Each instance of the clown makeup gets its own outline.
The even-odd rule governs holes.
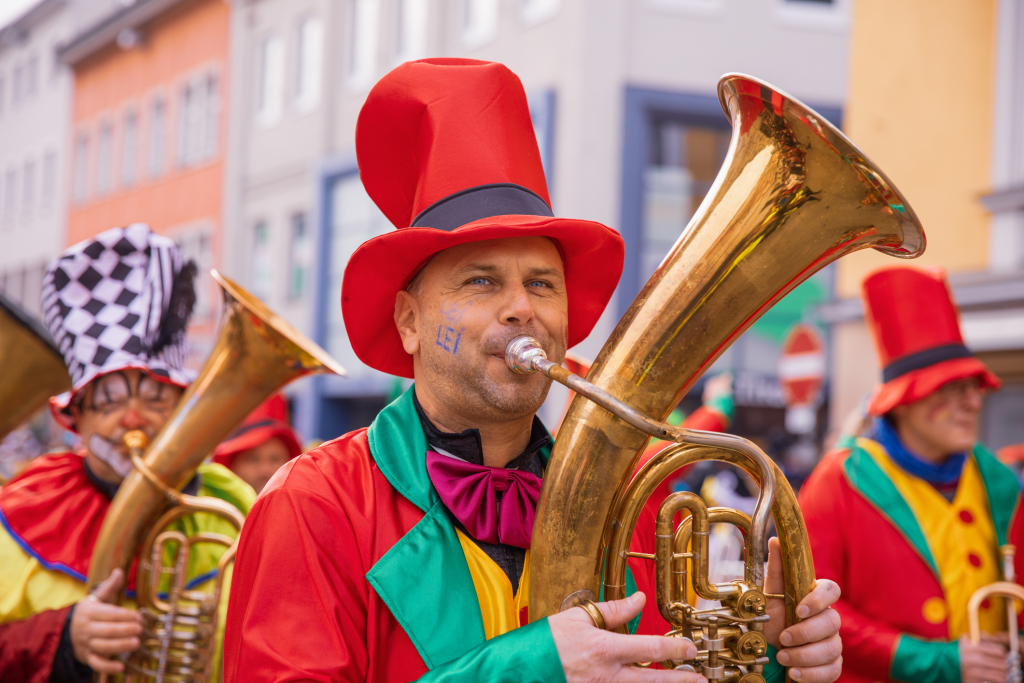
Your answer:
[[[524,237],[468,243],[438,253],[418,276],[417,293],[400,292],[396,307],[396,320],[406,351],[414,356],[418,396],[429,413],[430,403],[451,412],[447,426],[451,430],[462,424],[476,428],[487,422],[504,422],[527,419],[526,434],[530,421],[545,399],[551,381],[541,375],[521,375],[510,372],[504,361],[504,350],[510,340],[525,334],[536,338],[554,362],[565,357],[567,328],[567,298],[560,254],[552,241],[542,237]]]
[[[932,462],[941,463],[950,455],[970,451],[978,440],[979,420],[984,394],[978,376],[949,382],[919,401],[894,408],[890,414],[901,440],[911,451]]]
[[[101,376],[86,386],[70,409],[77,428],[87,449],[87,462],[94,473],[102,479],[116,483],[120,482],[128,468],[126,461],[127,452],[122,443],[123,436],[130,430],[139,429],[152,439],[163,426],[181,397],[182,389],[153,379],[139,369],[126,369]]]

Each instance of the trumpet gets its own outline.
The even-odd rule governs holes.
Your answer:
[[[132,560],[138,555],[137,597],[143,620],[142,646],[128,657],[125,677],[130,681],[183,681],[201,683],[210,680],[224,573],[233,558],[238,538],[207,532],[189,536],[168,527],[189,514],[204,513],[219,516],[240,533],[245,518],[234,506],[213,498],[188,496],[179,492],[205,458],[224,437],[265,398],[295,378],[316,373],[346,374],[337,362],[233,281],[213,270],[212,274],[223,290],[225,304],[220,335],[198,377],[185,392],[176,410],[150,444],[142,432],[130,431],[123,438],[135,469],[123,481],[103,523],[90,563],[88,583],[90,590],[119,566],[127,573]],[[199,543],[212,543],[227,547],[219,560],[217,577],[210,592],[188,590],[186,573],[190,548]],[[164,599],[162,585],[169,585]]]
[[[534,341],[517,339],[507,348],[506,361],[517,372],[540,372],[576,392],[551,452],[537,509],[530,561],[530,620],[536,620],[603,594],[605,601],[624,597],[627,559],[655,562],[658,610],[672,627],[668,635],[690,637],[699,648],[695,660],[661,664],[700,672],[710,681],[762,682],[767,646],[763,633],[769,598],[784,597],[787,624],[797,623],[796,605],[814,587],[815,575],[806,530],[795,496],[778,467],[752,443],[738,437],[679,429],[663,423],[680,399],[722,352],[772,305],[821,268],[848,253],[868,247],[899,258],[916,258],[925,248],[925,235],[910,205],[877,166],[819,114],[769,84],[745,75],[731,74],[719,80],[718,97],[734,128],[724,167],[688,226],[619,322],[584,380],[546,359]],[[710,508],[692,494],[673,494],[660,504],[655,554],[629,552],[636,519],[657,485],[679,468],[700,460],[723,460],[747,471],[761,488],[752,517],[731,509]],[[716,585],[708,579],[707,525],[717,522],[732,523],[747,533],[744,578]],[[774,517],[783,551],[784,593],[775,596],[764,593],[765,537],[770,516]],[[676,442],[632,475],[638,459],[651,436]],[[699,597],[722,602],[720,608],[699,611],[686,601],[688,583]],[[672,531],[673,514],[685,508],[693,520]]]

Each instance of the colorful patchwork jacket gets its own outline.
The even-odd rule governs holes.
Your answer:
[[[83,466],[83,457],[72,452],[43,456],[29,465],[23,473],[0,489],[0,667],[0,681],[47,681],[70,606],[87,596],[86,581],[93,549],[112,500],[90,482]],[[207,464],[200,466],[198,495],[221,498],[247,513],[255,498],[254,490],[221,465]],[[190,588],[206,589],[216,576],[217,564],[224,547],[201,543],[193,548],[189,564]],[[218,518],[201,514],[185,517],[174,526],[189,535],[205,531],[235,536],[234,528]],[[130,570],[125,606],[134,608],[134,565]],[[220,649],[215,658],[215,669],[220,670]]]
[[[225,649],[225,681],[264,681],[373,682],[430,681],[557,682],[565,679],[546,618],[528,624],[529,577],[525,569],[517,594],[498,566],[457,529],[429,479],[425,463],[427,443],[414,408],[411,389],[380,413],[370,428],[347,434],[288,463],[276,474],[256,502],[242,535],[231,592]],[[646,610],[630,627],[634,632],[665,634],[668,629],[653,601],[653,564],[636,561],[627,578],[627,591],[643,590],[649,597]],[[652,522],[649,534],[634,534],[634,550],[653,552],[639,538],[654,540]],[[774,664],[766,673],[769,681],[782,681],[784,671]],[[540,453],[545,464],[550,453],[549,446]]]
[[[1024,548],[1024,524],[1021,519],[1019,484],[1011,471],[980,443],[966,462],[955,497],[948,502],[930,484],[899,469],[878,443],[861,437],[850,448],[832,452],[824,458],[800,491],[800,502],[809,533],[817,576],[834,580],[842,587],[842,597],[835,606],[841,616],[844,666],[840,682],[849,683],[900,681],[919,683],[959,683],[960,673],[957,638],[966,631],[966,601],[976,588],[1000,579],[998,547],[1008,542]],[[982,606],[981,625],[989,632],[1005,630],[1004,606],[1001,599]],[[1016,555],[1016,576],[1024,573],[1024,557]]]

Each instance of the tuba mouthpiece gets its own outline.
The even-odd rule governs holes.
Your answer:
[[[539,371],[534,366],[533,362],[535,358],[547,359],[546,354],[537,340],[529,336],[522,336],[514,339],[507,345],[505,356],[507,364],[512,371],[519,374],[535,373]]]

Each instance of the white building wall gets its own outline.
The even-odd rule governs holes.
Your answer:
[[[40,290],[45,265],[63,248],[66,222],[65,198],[70,179],[68,133],[70,122],[72,83],[70,71],[56,60],[54,48],[70,36],[72,25],[67,3],[45,0],[0,32],[0,292],[41,319]]]

